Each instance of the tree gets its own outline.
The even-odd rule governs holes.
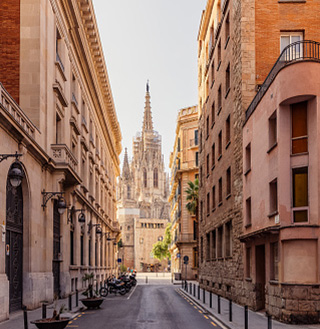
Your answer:
[[[188,186],[189,186],[185,191],[187,194],[186,200],[189,202],[186,205],[186,207],[188,211],[191,215],[195,215],[197,221],[198,214],[198,210],[199,190],[199,182],[197,178],[196,178],[194,182],[190,181],[188,182]]]
[[[168,223],[166,227],[165,234],[165,235],[162,241],[159,241],[153,245],[152,252],[155,258],[161,261],[165,258],[171,259],[171,255],[169,251],[169,246],[171,242],[171,235],[170,231],[171,227],[171,223]]]

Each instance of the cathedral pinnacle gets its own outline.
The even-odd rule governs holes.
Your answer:
[[[129,178],[130,174],[130,170],[128,158],[127,149],[126,147],[125,150],[124,159],[122,173],[123,177],[128,178]]]
[[[147,131],[153,131],[153,126],[151,109],[150,100],[149,85],[149,81],[147,81],[146,88],[145,104],[144,115],[142,131],[144,132]]]

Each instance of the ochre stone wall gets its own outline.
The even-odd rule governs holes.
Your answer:
[[[19,104],[19,87],[20,49],[20,0],[0,0],[0,24],[1,28],[0,39],[0,80],[3,85],[15,100]]]

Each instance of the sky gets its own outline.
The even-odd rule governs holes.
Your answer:
[[[146,82],[149,80],[154,129],[162,135],[162,151],[164,155],[166,168],[168,172],[170,153],[173,149],[175,134],[177,114],[181,108],[197,105],[197,38],[201,16],[206,4],[206,0],[93,0],[97,20],[105,57],[116,110],[121,130],[123,151],[120,157],[121,161],[121,170],[125,146],[128,148],[129,160],[132,156],[132,139],[142,127],[146,88]]]

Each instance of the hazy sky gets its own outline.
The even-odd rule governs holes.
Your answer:
[[[132,155],[132,139],[136,133],[142,129],[146,82],[149,78],[154,129],[162,135],[162,150],[167,168],[174,141],[177,115],[179,109],[197,104],[197,35],[202,11],[205,7],[207,0],[93,0],[106,61],[115,104],[123,138],[122,142],[123,150],[121,157],[122,162],[125,147],[127,147],[130,159]]]

